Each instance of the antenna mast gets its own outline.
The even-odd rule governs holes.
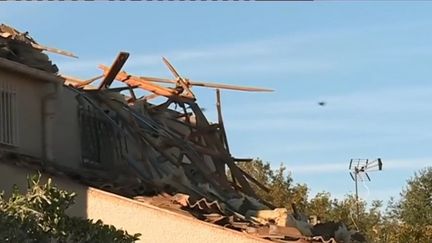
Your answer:
[[[368,159],[351,159],[350,162],[349,166],[350,174],[351,177],[355,183],[355,196],[356,202],[357,218],[359,218],[360,211],[359,208],[358,187],[358,180],[365,181],[371,181],[371,180],[367,172],[377,171],[381,171],[382,169],[382,162],[380,158],[377,158],[377,159],[370,162],[369,161]]]

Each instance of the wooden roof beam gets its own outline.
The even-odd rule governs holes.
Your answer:
[[[156,85],[149,82],[139,77],[130,75],[124,71],[120,71],[115,77],[116,80],[123,82],[131,86],[138,86],[138,87],[158,95],[164,96],[176,101],[188,103],[195,101],[195,99],[190,97],[183,96],[178,94],[176,90]],[[110,69],[106,66],[102,65],[99,65],[99,68],[103,70],[105,76]]]
[[[129,53],[125,52],[120,52],[115,60],[111,66],[104,74],[105,77],[98,88],[99,90],[109,88],[109,87],[112,83],[116,77],[116,76],[120,71],[124,64],[127,60],[129,56]]]

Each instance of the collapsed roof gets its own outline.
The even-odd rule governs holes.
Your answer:
[[[81,134],[87,141],[82,148],[89,164],[107,154],[112,155],[114,147],[116,156],[127,162],[127,166],[102,173],[88,173],[84,170],[70,171],[60,168],[56,169],[79,177],[88,184],[126,196],[190,214],[203,220],[252,234],[262,238],[285,242],[297,241],[310,242],[334,242],[334,238],[321,236],[322,232],[317,233],[302,214],[294,209],[276,208],[268,202],[262,201],[252,189],[251,182],[264,190],[269,190],[250,175],[237,166],[237,161],[251,161],[251,159],[239,159],[232,156],[230,152],[224,126],[221,109],[220,89],[228,89],[246,91],[272,91],[267,89],[197,82],[182,77],[166,58],[162,59],[175,78],[175,80],[132,75],[121,70],[130,54],[121,52],[110,67],[101,65],[102,75],[86,81],[63,76],[67,88],[75,92],[79,107]],[[0,56],[47,72],[56,73],[57,69],[41,51],[48,50],[73,56],[73,54],[55,49],[41,46],[25,33],[21,33],[12,28],[0,25]],[[191,89],[194,86],[216,88],[218,123],[208,122]],[[132,155],[129,151],[128,146],[136,147],[141,153]],[[122,87],[111,88],[114,80],[122,82]],[[136,89],[148,94],[137,99]],[[100,84],[96,87],[89,84],[101,78]],[[156,103],[155,98],[162,98],[162,102]],[[130,95],[123,95],[122,91],[128,91]],[[157,83],[171,84],[165,87]],[[128,139],[128,145],[123,144]],[[113,143],[115,146],[105,146]]]
[[[24,65],[51,73],[57,73],[58,69],[56,65],[52,64],[47,55],[42,52],[44,51],[48,51],[68,56],[75,57],[71,52],[63,51],[53,48],[46,47],[39,44],[30,37],[27,32],[22,33],[15,29],[11,27],[4,24],[0,24],[0,57],[24,64]]]

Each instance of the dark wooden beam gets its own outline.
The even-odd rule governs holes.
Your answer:
[[[125,52],[120,52],[115,60],[109,69],[104,75],[105,77],[102,82],[98,88],[99,89],[104,89],[109,88],[109,87],[112,83],[120,71],[124,64],[127,60],[129,56],[129,53]]]

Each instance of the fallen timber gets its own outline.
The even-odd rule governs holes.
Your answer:
[[[99,66],[103,73],[101,84],[97,88],[91,87],[83,88],[97,78],[81,81],[66,77],[66,82],[78,93],[78,97],[85,97],[103,115],[117,127],[122,136],[132,138],[137,146],[145,148],[145,153],[140,161],[129,157],[128,163],[137,170],[141,180],[147,184],[147,190],[155,190],[166,195],[162,199],[178,205],[199,219],[239,230],[278,242],[337,242],[332,238],[325,238],[313,235],[313,227],[302,217],[292,210],[277,208],[259,198],[251,187],[251,182],[265,191],[270,190],[236,165],[236,161],[248,161],[252,159],[236,159],[231,155],[223,120],[220,93],[220,89],[230,89],[242,91],[267,92],[271,89],[253,88],[192,81],[182,77],[166,58],[162,60],[174,76],[174,80],[133,75],[120,70],[129,54],[121,52],[111,67],[103,65]],[[191,88],[196,85],[216,89],[216,108],[218,115],[218,122],[213,124],[208,121],[198,104]],[[137,99],[134,90],[138,88],[147,91],[150,95]],[[109,88],[114,78],[127,86],[118,88]],[[152,104],[149,97],[164,97],[165,101],[159,104]],[[131,97],[125,97],[117,92],[129,89]],[[176,87],[161,86],[156,83],[170,84]],[[134,197],[146,200],[135,193]],[[226,175],[230,172],[230,180]]]
[[[87,184],[141,201],[150,201],[154,204],[186,212],[199,219],[277,242],[351,242],[349,233],[343,225],[332,225],[333,229],[330,233],[322,224],[315,230],[295,208],[277,208],[259,198],[250,184],[254,184],[265,191],[270,190],[236,165],[237,161],[252,161],[233,157],[230,150],[223,120],[220,90],[225,89],[254,92],[270,92],[270,89],[238,86],[194,81],[183,77],[166,58],[161,59],[175,78],[171,79],[132,75],[122,69],[130,54],[121,51],[111,66],[99,65],[103,75],[84,80],[64,75],[59,75],[64,81],[65,87],[76,94],[81,135],[86,141],[81,149],[88,158],[84,161],[88,167],[98,167],[98,171],[87,169],[74,170],[56,165],[47,165],[40,163],[46,172],[66,174]],[[58,73],[56,68],[41,51],[49,51],[73,57],[72,53],[39,45],[25,33],[0,25],[0,42],[3,46],[0,52],[0,56],[52,73]],[[209,123],[192,91],[192,87],[216,88],[217,123]],[[108,157],[115,158],[116,162],[105,169],[93,161],[102,160]],[[16,56],[14,50],[32,51],[31,55]],[[342,236],[336,236],[335,231],[343,228],[347,233]],[[123,87],[111,87],[114,81],[122,82]],[[162,103],[149,102],[156,98],[164,99]],[[145,96],[138,98],[137,92],[148,92]],[[25,164],[26,158],[19,158],[21,164]],[[91,84],[101,79],[97,87]],[[122,91],[128,91],[130,95],[125,95]],[[35,59],[28,58],[34,54]]]

